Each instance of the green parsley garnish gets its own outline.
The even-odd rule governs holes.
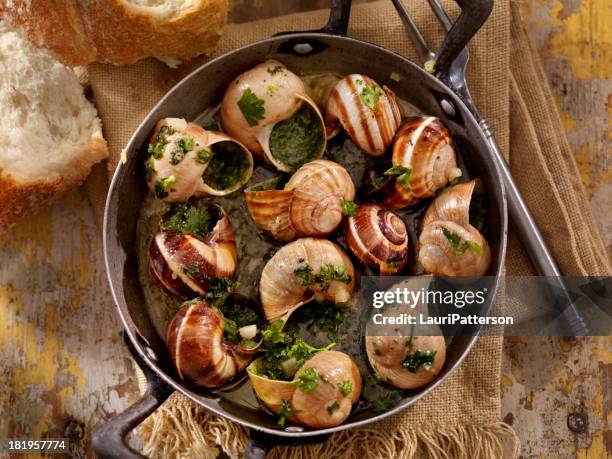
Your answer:
[[[149,144],[148,149],[148,153],[156,159],[160,159],[163,155],[164,149],[168,143],[167,138],[168,135],[172,135],[175,131],[174,129],[166,125],[161,126],[155,139],[155,143]]]
[[[340,408],[340,406],[337,400],[333,400],[335,401],[326,407],[327,411],[330,416],[334,413],[333,412]]]
[[[362,85],[364,84],[364,81],[361,79],[357,79],[355,80],[357,84]]]
[[[267,90],[270,95],[273,96],[274,96],[277,91],[277,86],[272,84],[271,84],[267,86]]]
[[[345,318],[345,310],[336,306],[333,302],[326,301],[307,304],[295,313],[301,323],[308,323],[307,327],[307,331],[313,335],[319,332],[324,332],[331,341],[337,334],[339,328]]]
[[[184,273],[189,277],[194,279],[197,275],[199,271],[198,265],[197,263],[193,263],[183,269]]]
[[[249,87],[243,93],[240,99],[237,103],[244,117],[250,126],[256,126],[259,121],[263,119],[265,115],[264,100],[258,98]]]
[[[353,389],[352,384],[349,380],[345,380],[339,383],[338,384],[339,388],[341,392],[344,396],[348,396],[352,391]]]
[[[412,169],[408,167],[402,166],[394,166],[384,172],[384,176],[396,176],[396,181],[401,184],[406,188],[410,188],[410,182],[412,175]]]
[[[281,408],[279,412],[279,418],[277,422],[278,426],[284,426],[286,422],[286,421],[293,413],[293,411],[289,404],[288,400],[283,399]]]
[[[178,139],[176,143],[179,148],[185,153],[190,151],[193,150],[195,143],[195,139],[191,136],[186,136]]]
[[[240,343],[240,346],[245,349],[252,349],[256,347],[257,345],[257,343],[255,341],[251,340],[245,340]]]
[[[209,280],[208,292],[202,297],[216,306],[223,305],[231,293],[236,290],[238,286],[238,282],[226,277],[220,277],[218,278],[213,278]],[[253,318],[250,322],[246,321],[238,326],[237,328],[255,323],[257,320],[258,316],[253,313],[254,316],[250,316],[249,320]]]
[[[145,167],[145,180],[148,181],[151,177],[155,170],[154,166],[152,162],[148,162]]]
[[[201,149],[203,150],[198,151],[196,155],[195,161],[199,163],[204,164],[208,162],[212,157],[212,152],[205,149]]]
[[[448,239],[452,246],[455,253],[459,254],[463,254],[469,248],[475,252],[477,256],[483,256],[483,250],[481,245],[473,241],[467,241],[461,244],[461,237],[457,234],[443,227],[442,229],[444,236]]]
[[[309,265],[306,265],[296,268],[293,274],[302,279],[302,286],[307,286],[319,285],[323,290],[327,290],[332,282],[335,281],[342,282],[348,284],[352,281],[351,276],[347,274],[344,266],[334,266],[330,264],[326,264],[321,267],[317,273],[314,273]]]
[[[372,111],[376,111],[377,107],[380,97],[384,94],[382,89],[376,84],[372,83],[364,87],[360,94],[360,98],[363,103]]]
[[[155,183],[155,193],[158,198],[161,199],[168,196],[168,191],[170,186],[176,183],[176,177],[173,175],[159,180]]]
[[[382,413],[390,410],[397,402],[401,395],[399,391],[393,390],[386,394],[386,395],[379,399],[372,401],[372,405],[377,413]]]
[[[421,351],[417,349],[415,352],[407,356],[403,361],[402,366],[412,373],[416,373],[421,365],[426,369],[432,368],[431,367],[434,362],[436,351],[430,350]]]
[[[316,368],[310,368],[305,370],[298,374],[297,379],[296,385],[299,390],[306,394],[311,392],[313,390],[318,386],[317,378],[318,376]]]
[[[353,217],[356,215],[357,209],[357,204],[353,201],[346,200],[342,199],[341,202],[341,206],[343,214],[349,217]]]
[[[273,76],[277,74],[278,73],[283,71],[283,67],[281,65],[277,65],[277,66],[267,68],[267,72],[271,75]]]
[[[159,227],[164,231],[175,231],[181,234],[191,234],[197,237],[203,238],[210,233],[216,224],[220,217],[220,213],[216,207],[209,207],[201,201],[191,202],[177,204],[173,204]]]

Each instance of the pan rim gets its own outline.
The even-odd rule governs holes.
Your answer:
[[[271,428],[260,425],[208,404],[206,400],[199,399],[202,395],[196,394],[169,375],[152,360],[145,351],[135,333],[137,329],[128,311],[124,312],[114,283],[110,273],[109,230],[112,199],[119,188],[118,184],[126,163],[135,160],[136,155],[131,155],[125,163],[119,161],[115,169],[109,187],[105,205],[103,225],[103,246],[105,266],[112,297],[125,331],[137,352],[150,369],[173,389],[209,411],[251,429],[280,437],[315,437],[371,424],[402,411],[428,394],[451,375],[470,353],[478,338],[480,331],[469,339],[467,346],[455,363],[447,368],[447,372],[409,399],[403,401],[388,411],[369,418],[345,423],[331,428],[293,432]],[[468,119],[468,124],[479,126],[476,120],[462,101],[442,82],[402,55],[373,43],[354,38],[317,32],[298,32],[265,39],[237,48],[214,58],[206,62],[192,71],[170,88],[150,110],[134,131],[124,150],[128,152],[133,150],[138,136],[148,123],[154,112],[173,96],[176,90],[204,69],[253,47],[283,41],[299,39],[306,40],[315,40],[319,38],[351,43],[372,48],[408,65],[435,85],[441,88],[444,92],[460,110],[463,117]],[[506,192],[499,167],[491,161],[494,176],[492,182],[498,183],[500,219],[498,254],[489,309],[488,313],[496,300],[506,259],[508,222]],[[488,145],[483,132],[479,127],[473,134],[480,136],[483,144]]]

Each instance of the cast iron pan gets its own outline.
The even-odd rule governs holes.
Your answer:
[[[402,399],[396,407],[382,414],[366,411],[353,415],[342,425],[330,429],[297,431],[278,427],[272,418],[259,410],[221,402],[215,395],[194,392],[179,379],[169,365],[165,344],[156,333],[144,306],[144,300],[138,279],[136,229],[140,209],[148,191],[142,174],[145,146],[156,122],[164,117],[196,118],[204,108],[218,104],[226,86],[234,77],[268,58],[278,59],[294,71],[333,71],[340,74],[363,73],[388,86],[400,97],[417,106],[425,113],[439,117],[449,129],[471,174],[480,178],[488,195],[490,242],[493,257],[489,275],[495,278],[490,291],[495,293],[505,258],[507,231],[506,200],[499,171],[490,157],[487,141],[467,107],[454,92],[450,78],[434,77],[403,57],[373,44],[346,37],[351,0],[332,0],[329,22],[322,30],[282,34],[232,51],[205,64],[177,84],[151,111],[138,128],[127,145],[127,163],[118,165],[111,184],[106,204],[104,226],[104,250],[108,276],[116,306],[125,328],[126,343],[147,378],[149,388],[140,400],[125,411],[99,427],[93,434],[93,449],[102,458],[112,457],[131,458],[143,457],[125,444],[125,436],[156,409],[175,390],[207,409],[251,429],[251,435],[245,457],[261,459],[274,444],[297,444],[325,441],[331,433],[368,424],[401,411],[435,388],[456,368],[470,351],[477,337],[455,337],[447,351],[447,359],[443,371],[432,384]],[[442,45],[440,68],[445,68],[479,28],[491,11],[491,0],[473,0],[462,5],[462,13]],[[456,109],[451,117],[441,107],[443,100],[446,107],[450,104]],[[488,298],[487,312],[495,298],[492,293]]]

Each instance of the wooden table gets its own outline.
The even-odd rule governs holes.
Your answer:
[[[121,328],[108,289],[102,258],[100,235],[88,202],[81,189],[0,238],[0,414],[0,437],[69,437],[73,440],[75,457],[91,456],[88,440],[92,428],[105,418],[124,409],[138,398],[132,364],[120,337]],[[553,338],[523,338],[506,340],[502,379],[503,397],[502,417],[515,428],[522,440],[524,456],[599,458],[612,454],[612,435],[606,430],[611,418],[612,349],[610,337],[570,341]],[[612,84],[608,76],[611,66],[611,14],[608,0],[540,0],[529,6],[530,24],[577,160],[585,187],[608,248],[612,250],[612,216],[610,210],[612,186],[612,167],[609,147],[611,138]],[[328,6],[328,0],[270,2],[234,0],[230,19],[237,22],[289,12]],[[573,420],[588,417],[586,430],[581,433],[570,430],[567,425],[570,413]]]

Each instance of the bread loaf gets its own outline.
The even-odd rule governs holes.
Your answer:
[[[228,0],[11,0],[3,2],[2,13],[15,25],[24,29],[29,39],[38,46],[49,49],[64,63],[72,66],[81,65],[96,61],[118,64],[129,64],[146,57],[157,57],[167,61],[192,58],[211,51],[216,44],[227,18]]]
[[[108,156],[106,143],[102,136],[101,122],[93,105],[86,99],[81,85],[73,70],[60,63],[46,51],[35,48],[17,31],[0,20],[0,231],[4,231],[19,219],[34,212],[53,200],[80,185],[89,173],[92,165]]]

